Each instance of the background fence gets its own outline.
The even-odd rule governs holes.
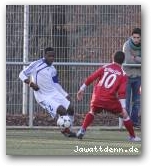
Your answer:
[[[99,64],[111,62],[111,55],[116,50],[122,50],[122,46],[125,41],[131,34],[132,29],[136,27],[141,27],[141,5],[34,5],[28,6],[14,5],[6,6],[6,88],[7,116],[14,116],[23,113],[23,85],[18,77],[19,73],[23,68],[23,63],[27,64],[42,57],[44,53],[44,48],[48,46],[54,46],[57,56],[55,61],[57,62],[56,67],[58,70],[61,84],[72,97],[73,102],[76,114],[81,114],[86,112],[89,108],[90,95],[92,91],[92,85],[87,90],[84,100],[81,102],[76,102],[76,93],[84,78],[86,77],[98,67],[98,62]],[[27,89],[26,115],[29,115],[30,102],[29,89]],[[41,109],[33,99],[33,109],[34,113],[41,111]],[[77,63],[77,65],[71,65],[73,61]],[[83,63],[88,63],[88,65],[83,66]]]

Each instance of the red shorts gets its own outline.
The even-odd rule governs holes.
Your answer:
[[[111,112],[115,114],[117,113],[121,113],[122,112],[122,108],[120,102],[118,100],[115,100],[111,101],[98,101],[100,102],[96,101],[91,102],[91,109],[93,112],[97,111],[95,112],[99,111],[98,112],[102,110],[105,110]]]

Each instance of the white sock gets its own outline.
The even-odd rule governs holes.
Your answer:
[[[119,116],[119,129],[122,129],[123,125],[123,118],[120,118]]]

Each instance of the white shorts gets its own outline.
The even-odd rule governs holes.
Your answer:
[[[61,94],[58,95],[57,93],[56,95],[50,96],[46,96],[46,99],[38,104],[40,104],[40,105],[50,113],[53,118],[55,118],[57,110],[58,107],[61,106],[62,106],[67,110],[70,104],[70,102],[67,98],[66,100],[66,97]]]

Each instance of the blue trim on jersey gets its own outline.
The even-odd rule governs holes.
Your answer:
[[[31,69],[32,71],[32,67],[33,68],[39,63],[41,62],[39,61],[42,61],[42,64],[44,63],[42,59],[35,61],[36,62],[31,65],[31,67],[30,65],[28,69],[24,71],[24,73],[27,77],[29,75],[30,71]],[[41,64],[40,64],[40,65],[41,65]]]
[[[43,62],[36,67],[39,67],[45,63],[46,62]]]
[[[27,77],[28,77],[27,73],[25,72],[27,71],[23,71],[23,74]]]
[[[58,83],[58,73],[57,75],[52,77],[52,79],[54,83]]]
[[[50,66],[46,66],[42,68],[37,71],[36,76],[36,85],[37,83],[37,77],[39,72],[47,67],[48,67]]]

